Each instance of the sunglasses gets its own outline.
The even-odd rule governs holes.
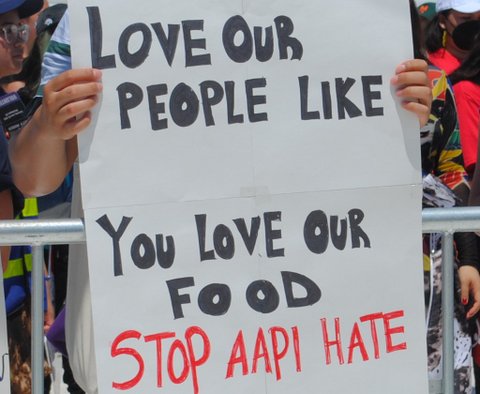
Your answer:
[[[12,23],[1,25],[0,30],[3,34],[3,38],[8,44],[12,44],[18,42],[24,43],[28,40],[29,36],[29,25],[25,24],[21,24],[17,25]]]

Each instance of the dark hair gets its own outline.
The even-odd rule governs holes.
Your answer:
[[[53,29],[45,29],[37,36],[29,56],[25,60],[20,73],[0,79],[0,85],[6,84],[17,81],[22,81],[26,84],[16,92],[20,95],[23,102],[27,105],[36,95],[41,79],[41,73],[43,56],[51,37]]]
[[[426,60],[425,52],[423,45],[423,30],[422,32],[420,17],[416,6],[414,0],[410,0],[410,11],[412,34],[413,42],[414,58]]]
[[[452,83],[453,84],[464,80],[473,82],[480,85],[480,40],[478,35],[477,35],[474,46],[462,63],[458,69],[457,69],[449,76]]]
[[[67,7],[67,4],[57,4],[43,10],[40,14],[37,21],[36,31],[37,35],[30,53],[23,63],[22,70],[18,74],[0,79],[0,85],[6,84],[17,81],[23,81],[26,85],[19,89],[18,93],[26,105],[34,98],[36,94],[41,81],[42,60],[50,40],[55,30]]]
[[[40,48],[37,42],[35,41],[30,54],[24,62],[20,73],[0,79],[0,84],[2,85],[11,83],[17,81],[22,81],[26,84],[21,88],[17,92],[20,96],[25,104],[28,104],[35,95],[40,82],[42,61],[42,57]]]
[[[23,81],[25,82],[25,86],[21,88],[18,92],[22,98],[24,102],[30,101],[35,96],[40,82],[42,62],[42,56],[40,46],[36,40],[29,55],[26,60],[20,73],[16,76],[16,80]]]
[[[442,12],[438,13],[432,18],[427,25],[425,33],[425,44],[426,48],[429,53],[433,53],[437,51],[443,47],[442,41],[443,39],[443,30],[440,25],[440,15],[447,17],[451,10],[447,10]]]

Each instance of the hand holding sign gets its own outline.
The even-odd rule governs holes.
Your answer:
[[[102,90],[102,86],[99,82],[102,74],[99,70],[91,69],[79,69],[68,71],[55,78],[45,86],[42,106],[36,115],[36,120],[42,126],[39,128],[46,138],[53,140],[59,139],[64,140],[69,140],[87,127],[91,121],[90,111],[96,104],[98,100],[97,96]]]
[[[78,154],[75,136],[89,125],[91,121],[90,110],[96,105],[102,86],[100,82],[101,72],[93,69],[78,69],[68,71],[51,80],[45,87],[43,103],[23,129],[21,133],[14,134],[10,144],[10,153],[15,184],[25,195],[42,195],[50,193],[57,188],[66,176]]]
[[[404,100],[402,106],[407,110],[415,114],[418,118],[420,123],[421,128],[427,123],[430,113],[432,98],[431,84],[427,73],[428,69],[428,65],[424,60],[418,59],[412,59],[397,66],[394,77],[392,77],[391,82],[393,86],[397,87],[397,96]]]

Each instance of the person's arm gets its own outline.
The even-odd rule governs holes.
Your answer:
[[[41,84],[36,96],[43,97],[43,103],[25,127],[11,139],[10,150],[14,180],[17,186],[26,195],[42,195],[52,192],[59,186],[70,169],[77,155],[76,135],[90,123],[90,115],[89,111],[97,101],[97,94],[102,90],[99,81],[101,76],[100,71],[89,69],[71,70],[69,14],[67,10],[55,30],[43,59]]]
[[[416,115],[422,128],[427,123],[429,118],[432,100],[432,94],[431,85],[428,76],[428,65],[426,61],[419,59],[412,59],[401,64],[396,68],[395,73],[391,80],[391,84],[397,89],[396,94],[402,101],[402,107]]]
[[[460,140],[455,101],[453,91],[446,77],[442,78],[436,77],[436,84],[446,83],[443,91],[444,101],[443,105],[434,105],[432,112],[432,118],[436,135],[435,140],[439,142],[434,151],[437,158],[436,165],[433,169],[435,175],[441,179],[443,183],[453,191],[457,198],[457,206],[467,206],[470,192],[467,173],[465,169]],[[476,235],[471,232],[456,232],[454,236],[461,291],[460,295],[462,304],[469,307],[465,316],[471,319],[480,309],[480,285],[479,262]]]
[[[14,183],[27,196],[40,196],[54,191],[61,183],[70,169],[77,155],[76,135],[87,127],[91,121],[90,111],[98,101],[98,94],[103,90],[100,82],[101,72],[93,69],[77,69],[66,71],[50,81],[44,88],[42,104],[22,130],[12,137],[9,145]]]

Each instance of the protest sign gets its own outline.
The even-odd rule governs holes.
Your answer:
[[[260,393],[321,392],[400,393],[425,393],[427,389],[421,245],[421,196],[418,121],[401,109],[388,82],[398,64],[412,56],[408,6],[399,1],[338,1],[330,3],[296,1],[186,1],[168,2],[145,0],[134,3],[80,0],[71,4],[72,52],[75,67],[94,67],[102,69],[104,89],[92,126],[80,137],[80,159],[100,393],[121,390],[143,393],[161,389],[174,393]]]

